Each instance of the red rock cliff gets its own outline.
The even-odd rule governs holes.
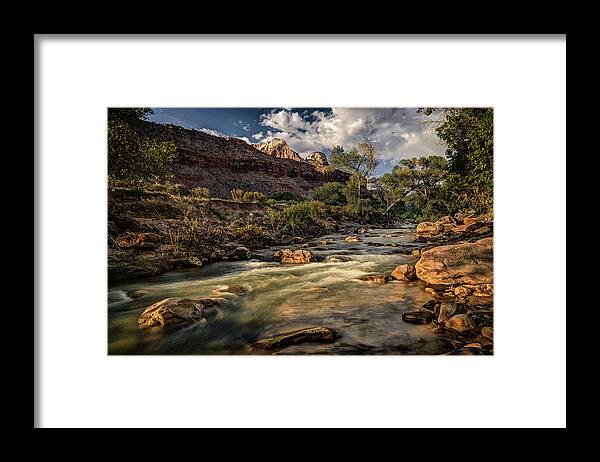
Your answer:
[[[249,191],[257,191],[269,196],[281,191],[287,191],[306,196],[313,189],[329,182],[345,182],[350,178],[348,174],[339,170],[318,168],[303,160],[299,161],[271,156],[262,152],[240,139],[219,137],[196,130],[191,130],[172,125],[165,125],[148,122],[140,122],[140,128],[146,135],[160,139],[174,141],[177,147],[177,156],[173,164],[174,181],[189,187],[207,187],[213,197],[229,198],[231,189],[239,188]]]

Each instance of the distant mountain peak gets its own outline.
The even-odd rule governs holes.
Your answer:
[[[285,140],[281,138],[272,137],[252,146],[264,153],[275,157],[282,158],[291,159],[297,161],[304,161],[296,152],[291,149]]]
[[[319,166],[328,166],[329,164],[326,155],[319,151],[312,151],[314,152],[310,152],[306,157],[306,160],[310,163]]]

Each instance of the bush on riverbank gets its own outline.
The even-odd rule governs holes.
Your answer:
[[[288,232],[296,234],[313,234],[316,230],[322,233],[333,228],[332,224],[326,213],[326,205],[320,201],[310,200],[303,202],[295,203],[288,206],[281,210],[270,209],[269,214],[272,227],[276,234]]]

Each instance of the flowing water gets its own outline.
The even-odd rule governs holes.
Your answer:
[[[342,336],[331,344],[306,343],[285,348],[279,354],[437,354],[449,352],[448,342],[432,332],[429,326],[409,324],[402,321],[401,313],[416,309],[430,299],[421,281],[380,283],[360,281],[359,277],[376,273],[388,274],[399,264],[416,262],[416,258],[401,252],[421,247],[412,240],[414,228],[407,227],[394,229],[375,229],[360,237],[361,242],[351,243],[343,241],[347,234],[333,234],[308,241],[310,251],[317,255],[319,262],[299,265],[284,265],[270,261],[228,261],[209,264],[198,268],[175,271],[110,287],[108,294],[108,354],[252,354],[251,344],[260,338],[302,328],[320,325],[335,328]],[[171,296],[193,298],[208,298],[223,297],[227,300],[220,306],[218,319],[207,324],[199,324],[180,329],[137,330],[137,319],[143,310],[153,303]],[[269,260],[275,250],[298,245],[276,247],[264,251],[265,260]],[[227,288],[240,287],[246,292],[238,296],[227,292]]]

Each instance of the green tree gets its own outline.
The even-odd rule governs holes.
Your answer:
[[[356,200],[349,200],[347,195],[347,200],[348,204],[355,204],[360,211],[362,190],[366,185],[368,178],[374,174],[379,162],[376,157],[378,147],[375,141],[365,138],[364,141],[354,148],[347,151],[339,146],[333,148],[331,158],[331,165],[344,171],[351,173],[353,176],[349,182],[353,184],[356,188],[357,193]]]
[[[148,108],[108,108],[108,175],[114,179],[161,181],[172,179],[171,164],[177,148],[173,142],[164,142],[149,138],[142,133],[139,128],[139,121],[145,119],[153,111]]]
[[[338,182],[329,182],[320,187],[313,190],[311,194],[311,198],[329,205],[344,205],[346,202],[346,198],[344,194],[344,185]]]
[[[385,213],[389,213],[392,208],[402,202],[410,202],[414,208],[420,211],[439,194],[439,190],[443,187],[447,172],[447,160],[441,156],[428,156],[401,160],[391,173],[384,174],[379,180],[387,205]]]
[[[427,117],[433,115],[436,133],[446,147],[446,156],[448,160],[448,176],[447,187],[452,191],[454,199],[462,209],[470,209],[478,213],[492,212],[493,206],[493,108],[456,108],[434,109],[428,108],[420,110]]]

